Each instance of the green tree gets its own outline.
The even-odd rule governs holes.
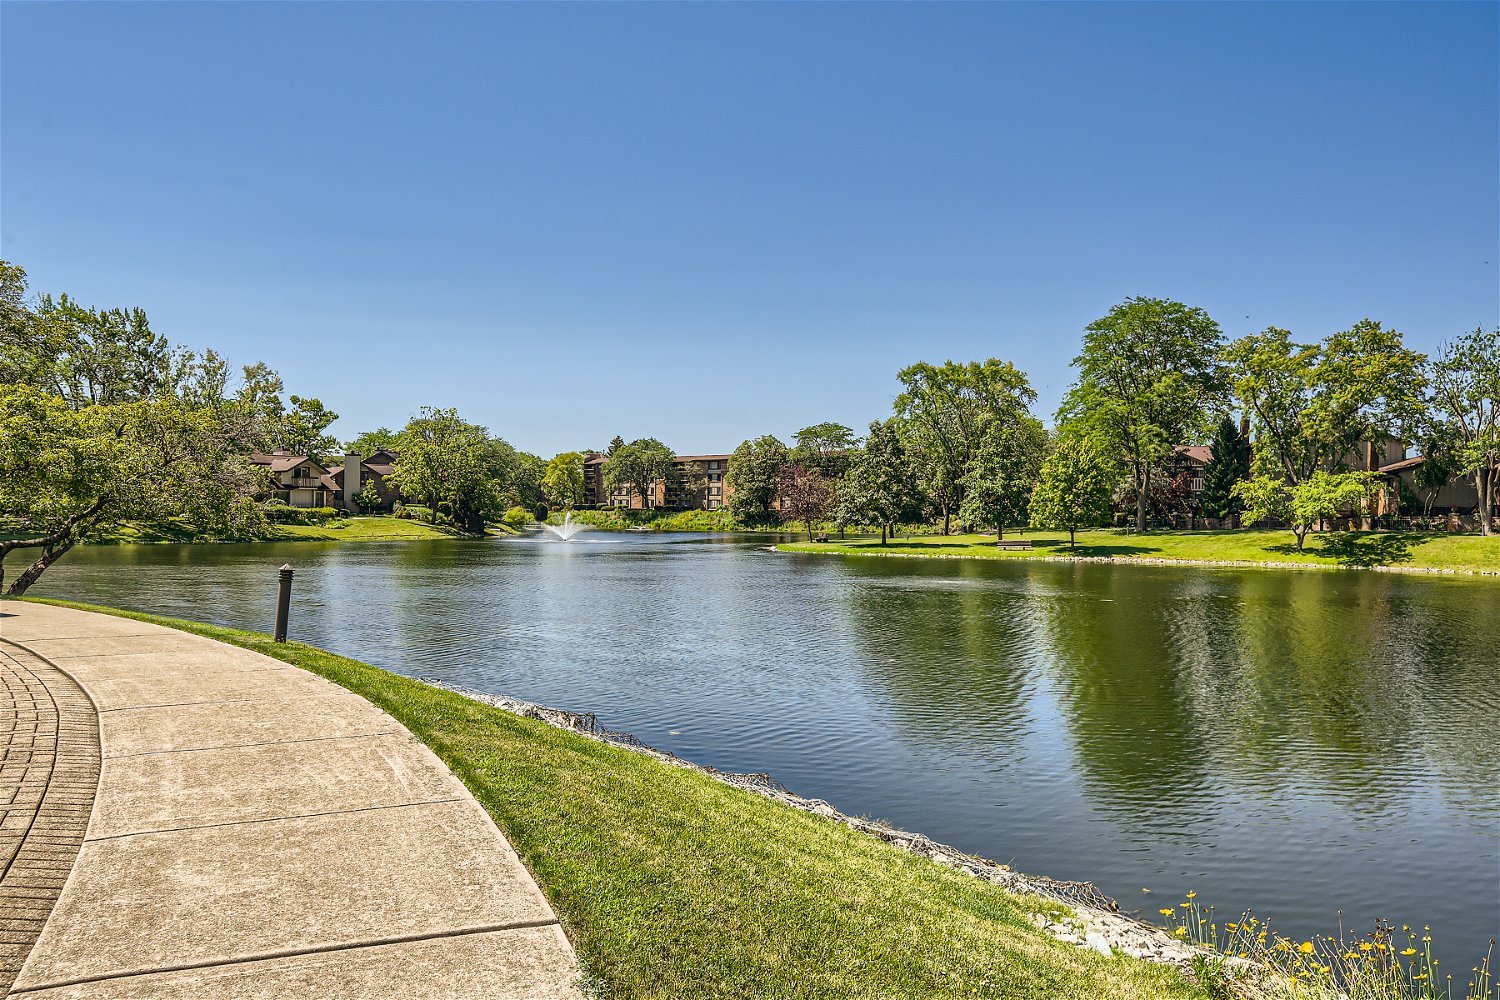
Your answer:
[[[483,534],[486,516],[497,517],[506,507],[504,489],[509,483],[515,452],[501,440],[491,439],[484,427],[464,421],[455,410],[425,407],[402,430],[398,440],[401,457],[388,480],[405,496],[420,499],[429,508],[431,521],[436,521],[439,506],[446,503],[459,527],[472,534]]]
[[[1319,522],[1359,508],[1380,478],[1377,473],[1367,471],[1331,472],[1316,470],[1301,482],[1293,483],[1277,476],[1259,476],[1235,485],[1232,492],[1245,504],[1245,518],[1252,523],[1276,520],[1287,522],[1295,536],[1297,551],[1303,551],[1306,534]]]
[[[1130,467],[1136,504],[1136,527],[1143,532],[1147,527],[1152,470],[1171,456],[1173,446],[1185,442],[1223,398],[1223,386],[1218,357],[1222,341],[1221,329],[1205,311],[1171,300],[1137,297],[1122,302],[1086,328],[1082,350],[1073,363],[1079,370],[1079,383],[1065,396],[1059,421],[1091,436],[1104,454],[1120,456]]]
[[[366,512],[379,509],[384,504],[385,500],[380,491],[374,478],[369,478],[364,481],[360,490],[356,496],[355,500],[359,508]]]
[[[809,541],[813,538],[813,523],[827,516],[832,495],[828,481],[818,469],[795,465],[785,465],[778,471],[778,495],[780,499],[780,512],[784,521],[801,522],[805,525]]]
[[[353,454],[366,458],[380,451],[397,451],[398,432],[385,427],[380,427],[372,431],[367,431],[344,443],[343,447],[346,454]]]
[[[1252,420],[1254,437],[1253,472],[1256,479],[1280,479],[1293,489],[1319,472],[1340,472],[1352,467],[1370,471],[1371,459],[1358,453],[1360,443],[1380,440],[1388,433],[1412,438],[1421,430],[1425,376],[1423,355],[1405,348],[1400,333],[1364,319],[1349,329],[1332,335],[1319,344],[1294,343],[1288,330],[1274,328],[1236,340],[1224,350],[1234,396]],[[1270,487],[1262,485],[1257,495],[1271,496]]]
[[[553,505],[570,509],[582,502],[584,487],[584,455],[578,452],[565,452],[557,455],[547,464],[541,483],[543,493]]]
[[[253,444],[243,412],[223,396],[225,365],[212,351],[199,357],[153,333],[143,310],[89,310],[64,297],[42,296],[35,308],[28,304],[25,270],[0,261],[0,507],[17,534],[0,543],[0,583],[4,580],[4,559],[16,551],[35,557],[11,582],[9,593],[19,596],[75,545],[124,521],[184,521],[200,533],[242,537],[263,524],[252,496],[262,480],[242,456]]]
[[[289,397],[290,406],[283,415],[276,446],[292,454],[306,455],[319,462],[339,448],[339,440],[326,433],[326,428],[338,419],[338,414],[329,409],[317,398],[303,397],[294,394]]]
[[[1500,501],[1500,328],[1487,333],[1481,328],[1443,345],[1437,357],[1432,360],[1429,371],[1431,394],[1428,435],[1444,445],[1456,470],[1472,478],[1477,494],[1481,530],[1484,535],[1494,534],[1493,510]]]
[[[993,423],[1017,423],[1029,415],[1029,407],[1036,397],[1025,374],[1009,363],[990,358],[982,363],[913,364],[898,374],[905,388],[894,401],[904,448],[916,474],[917,482],[942,513],[945,535],[950,530],[952,515],[960,509],[965,489],[964,477],[970,462]]]
[[[895,419],[871,422],[864,444],[851,457],[848,469],[838,485],[834,515],[841,525],[855,523],[867,519],[881,527],[881,544],[885,545],[894,526],[899,523],[902,513],[917,502],[919,495]]]
[[[1032,527],[1069,530],[1070,548],[1076,551],[1076,532],[1078,528],[1098,525],[1109,516],[1111,495],[1116,478],[1114,463],[1101,452],[1097,443],[1088,438],[1065,436],[1057,441],[1054,448],[1042,465],[1040,476],[1030,499],[1029,509]]]
[[[817,470],[826,478],[835,478],[842,475],[848,463],[848,453],[854,448],[856,441],[852,428],[831,421],[803,428],[795,433],[795,444],[789,456],[789,462]]]
[[[491,438],[491,448],[499,450],[502,446],[508,455],[503,456],[502,463],[507,472],[503,488],[503,500],[508,505],[518,505],[534,512],[541,511],[544,505],[545,492],[542,484],[548,463],[536,455],[516,450],[499,438]]]
[[[1235,484],[1249,479],[1251,468],[1251,450],[1249,442],[1227,414],[1219,423],[1210,447],[1212,456],[1203,471],[1203,487],[1198,499],[1205,515],[1220,520],[1233,520],[1235,528],[1244,508],[1241,500],[1231,493]]]
[[[1367,320],[1318,344],[1295,343],[1287,330],[1274,328],[1233,341],[1225,350],[1233,394],[1252,421],[1256,475],[1273,474],[1295,485],[1318,471],[1335,471],[1348,465],[1361,441],[1418,429],[1423,383],[1423,356],[1402,347],[1400,334]]]
[[[626,487],[640,497],[644,508],[656,507],[657,484],[664,486],[664,493],[671,491],[676,471],[675,453],[658,439],[644,438],[616,447],[604,469],[605,483],[612,492]]]
[[[986,435],[969,463],[964,479],[965,493],[959,515],[968,524],[993,526],[997,532],[997,545],[1007,527],[1028,524],[1030,496],[1038,480],[1048,446],[1047,434],[1040,421],[1028,416],[1014,422],[996,423]]]
[[[731,457],[725,479],[728,494],[727,503],[732,513],[738,520],[748,523],[764,522],[770,515],[771,505],[776,498],[777,476],[781,467],[788,461],[788,448],[778,439],[770,434],[742,442]]]

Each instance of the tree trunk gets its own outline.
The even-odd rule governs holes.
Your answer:
[[[808,534],[808,541],[812,543],[813,537],[813,524],[811,518],[807,518],[804,523]]]
[[[65,540],[55,547],[44,547],[43,554],[18,576],[8,590],[9,596],[20,597],[42,576],[46,569],[73,547],[77,539],[70,534]]]
[[[1070,526],[1069,530],[1070,534],[1070,550],[1076,553],[1076,529]]]
[[[1479,515],[1481,534],[1486,537],[1494,534],[1493,515],[1493,495],[1496,484],[1494,471],[1482,466],[1475,473],[1476,489],[1479,502]]]
[[[1307,526],[1299,527],[1294,526],[1293,529],[1297,543],[1296,547],[1298,552],[1302,552],[1304,548],[1305,537],[1309,529]]]
[[[946,536],[950,533],[950,513],[948,507],[944,504],[943,513],[943,535]]]
[[[883,546],[887,545],[888,531],[888,526],[886,523],[882,523],[881,528],[881,545]]]
[[[998,546],[1004,537],[1003,532],[1004,531],[1003,524],[997,523],[996,527],[997,529],[997,544]]]
[[[1142,464],[1137,478],[1138,482],[1138,493],[1136,518],[1138,531],[1144,533],[1147,529],[1147,501],[1150,485],[1150,464]]]

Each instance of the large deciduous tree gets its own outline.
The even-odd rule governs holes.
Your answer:
[[[825,478],[835,478],[842,475],[848,463],[849,453],[857,443],[852,429],[839,423],[825,422],[800,429],[795,435],[795,444],[790,453],[789,462],[809,468],[816,468]]]
[[[579,452],[565,452],[557,455],[548,462],[541,483],[544,494],[552,505],[570,509],[582,502],[584,487],[584,455]]]
[[[511,498],[507,492],[513,481],[517,452],[502,440],[490,437],[486,428],[463,420],[455,410],[425,407],[405,426],[398,439],[400,458],[389,479],[403,495],[421,500],[430,509],[430,519],[436,521],[439,505],[448,505],[456,525],[472,534],[483,534],[486,518],[497,519]]]
[[[343,444],[345,453],[367,458],[377,452],[397,450],[398,432],[385,427],[380,427],[373,430],[364,432]]]
[[[1014,422],[996,423],[985,436],[969,464],[964,477],[965,496],[960,509],[960,516],[968,524],[990,526],[997,531],[997,545],[1007,528],[1027,525],[1029,518],[1029,502],[1048,449],[1048,436],[1040,421],[1028,416]]]
[[[653,438],[642,438],[614,448],[604,469],[605,482],[612,492],[626,487],[640,497],[644,508],[657,506],[657,486],[662,486],[663,497],[670,491],[676,474],[675,453],[662,442]]]
[[[788,448],[772,434],[741,442],[731,457],[725,479],[728,495],[727,503],[732,513],[738,520],[748,523],[764,522],[769,518],[772,504],[776,499],[777,477],[780,469],[788,460]]]
[[[1487,332],[1481,328],[1445,344],[1429,365],[1430,408],[1428,435],[1446,451],[1455,470],[1470,477],[1476,489],[1481,530],[1485,536],[1495,533],[1493,510],[1500,501],[1500,329]]]
[[[945,535],[950,530],[952,518],[962,504],[969,464],[993,424],[1016,424],[1028,416],[1035,394],[1025,374],[1009,363],[990,358],[983,362],[960,363],[948,361],[941,365],[917,363],[898,373],[905,388],[894,401],[903,447],[916,473],[918,484],[942,513]]]
[[[1401,334],[1370,320],[1363,320],[1315,345],[1294,342],[1288,330],[1274,328],[1233,341],[1224,351],[1233,395],[1252,421],[1254,448],[1252,464],[1255,478],[1280,479],[1291,489],[1321,473],[1340,475],[1351,471],[1374,471],[1377,442],[1387,434],[1414,438],[1420,430],[1424,382],[1424,356],[1403,346]],[[1263,490],[1255,495],[1273,495]]]
[[[1186,441],[1223,398],[1223,386],[1218,359],[1222,336],[1219,326],[1204,310],[1166,299],[1135,297],[1121,303],[1086,328],[1082,350],[1073,362],[1079,371],[1079,382],[1065,398],[1059,420],[1093,437],[1102,453],[1118,456],[1131,470],[1137,530],[1146,530],[1153,469],[1170,458],[1173,447]]]
[[[143,310],[88,310],[65,298],[43,297],[34,309],[27,303],[25,271],[0,261],[0,511],[14,536],[0,543],[0,583],[4,582],[4,560],[13,553],[25,552],[33,558],[10,582],[9,593],[20,596],[76,544],[124,521],[184,521],[204,534],[244,535],[262,522],[251,498],[261,478],[242,456],[252,444],[253,419],[224,395],[225,365],[209,351],[201,359],[152,332]]]

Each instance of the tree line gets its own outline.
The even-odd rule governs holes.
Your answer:
[[[326,430],[339,416],[319,400],[286,393],[280,375],[262,363],[244,366],[236,372],[215,350],[191,351],[154,332],[144,310],[86,308],[67,296],[30,295],[24,269],[0,260],[0,585],[20,596],[73,546],[126,522],[181,522],[205,537],[254,537],[266,528],[264,498],[272,490],[267,469],[250,461],[251,453],[280,451],[324,460],[342,446]],[[470,532],[479,532],[511,505],[534,508],[541,503],[545,462],[520,451],[449,409],[424,408],[401,431],[375,430],[342,445],[348,452],[368,455],[381,448],[396,449],[401,457],[389,480],[403,495]],[[20,552],[28,560],[8,582],[6,558]]]
[[[1186,488],[1170,466],[1175,444],[1212,440],[1213,455],[1199,500],[1208,517],[1286,523],[1301,540],[1315,522],[1370,501],[1376,476],[1349,460],[1359,444],[1388,432],[1420,445],[1429,484],[1460,474],[1475,485],[1485,535],[1500,484],[1500,332],[1477,330],[1453,339],[1431,358],[1404,347],[1400,333],[1368,320],[1309,344],[1276,327],[1229,342],[1205,311],[1165,299],[1131,298],[1088,326],[1074,364],[1078,377],[1048,429],[1033,411],[1037,397],[1025,373],[1006,361],[916,363],[902,370],[892,412],[860,433],[834,422],[799,429],[789,446],[771,434],[741,442],[728,465],[725,495],[732,515],[748,525],[780,520],[878,526],[883,542],[897,525],[923,520],[1003,532],[1027,526],[1077,531],[1129,509],[1139,530],[1183,504]],[[389,481],[409,503],[475,534],[513,509],[584,504],[584,451],[564,452],[547,461],[517,449],[451,409],[424,407],[402,429],[376,428],[341,443],[327,432],[337,415],[316,398],[287,394],[279,374],[260,363],[233,369],[216,351],[192,352],[153,332],[143,310],[86,308],[67,296],[30,296],[23,268],[0,261],[0,532],[0,587],[12,551],[30,559],[8,585],[20,595],[71,547],[124,521],[182,521],[208,536],[251,537],[263,528],[268,474],[248,456],[278,450],[322,460],[339,451],[366,456],[384,448],[400,454]],[[671,499],[705,489],[707,469],[681,464],[662,440],[616,438],[606,450],[605,485],[653,500],[659,485]]]
[[[1229,341],[1206,311],[1164,298],[1128,298],[1084,329],[1082,349],[1072,363],[1078,375],[1048,430],[1031,410],[1037,397],[1025,374],[1004,361],[919,363],[902,370],[892,413],[857,440],[850,428],[826,424],[800,431],[795,449],[768,435],[741,443],[730,468],[731,508],[744,520],[767,517],[775,498],[789,520],[876,524],[883,535],[905,518],[940,520],[945,534],[955,522],[998,532],[1025,526],[1069,530],[1101,524],[1123,509],[1141,532],[1166,515],[1185,511],[1192,491],[1172,461],[1178,445],[1210,441],[1212,454],[1198,501],[1205,516],[1235,523],[1279,522],[1290,527],[1300,548],[1313,525],[1347,511],[1370,511],[1382,477],[1360,459],[1360,447],[1389,435],[1416,443],[1426,459],[1417,482],[1431,492],[1453,476],[1465,477],[1475,486],[1481,532],[1493,534],[1492,510],[1500,496],[1500,331],[1477,329],[1445,343],[1432,358],[1404,346],[1402,334],[1368,318],[1311,344],[1278,327]],[[808,450],[814,439],[833,444],[820,455]]]

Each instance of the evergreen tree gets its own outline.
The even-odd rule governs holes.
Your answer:
[[[1206,516],[1218,519],[1232,519],[1237,528],[1239,516],[1244,510],[1244,502],[1232,493],[1234,485],[1250,478],[1251,450],[1249,442],[1226,414],[1219,424],[1211,445],[1212,457],[1203,472],[1203,489],[1199,497],[1199,502]]]

